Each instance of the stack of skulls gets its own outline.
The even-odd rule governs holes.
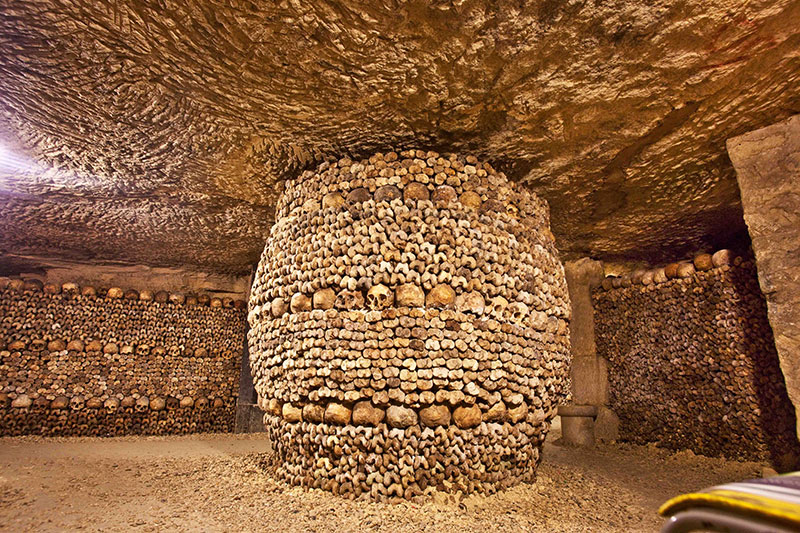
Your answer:
[[[701,254],[691,260],[617,277],[607,277],[593,295],[598,354],[609,361],[610,406],[621,419],[621,438],[638,443],[656,442],[671,449],[690,449],[699,454],[749,460],[768,460],[782,468],[792,468],[800,457],[795,431],[794,411],[788,397],[753,260],[736,255],[727,249],[712,254]]]
[[[290,483],[323,488],[350,497],[413,497],[430,487],[442,490],[489,493],[534,477],[540,449],[556,407],[567,396],[570,357],[568,331],[570,309],[564,275],[549,228],[547,205],[530,192],[513,188],[504,175],[474,158],[411,150],[377,155],[359,162],[343,159],[288,182],[278,206],[277,219],[257,270],[249,307],[251,366],[267,426],[277,450],[277,473]]]
[[[246,323],[243,302],[177,293],[124,290],[114,287],[102,291],[90,286],[44,284],[36,280],[0,279],[0,435],[38,434],[55,436],[86,435],[165,434],[232,430]]]

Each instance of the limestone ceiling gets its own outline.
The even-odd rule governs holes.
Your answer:
[[[800,112],[800,3],[795,0],[573,1],[321,1],[252,2],[229,0],[162,1],[1,0],[0,17],[0,252],[193,267],[206,270],[245,272],[257,260],[272,221],[272,209],[282,179],[328,156],[367,155],[376,149],[414,146],[471,152],[494,163],[550,201],[554,231],[563,254],[660,261],[693,249],[726,244],[744,229],[734,174],[723,147],[726,139]]]

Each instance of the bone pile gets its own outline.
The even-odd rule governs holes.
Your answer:
[[[42,284],[39,280],[0,279],[0,436],[33,434],[54,436],[81,435],[167,434],[232,430],[246,323],[244,302],[199,295],[129,290],[114,287],[103,290],[90,286]]]
[[[610,406],[620,417],[622,438],[637,443],[656,442],[671,449],[689,449],[704,455],[753,460],[770,460],[774,463],[788,466],[799,457],[793,410],[788,398],[753,260],[734,255],[730,250],[721,250],[712,255],[702,253],[692,260],[618,277],[607,277],[593,295],[598,353],[609,361]]]
[[[288,181],[252,287],[249,310],[251,367],[267,427],[277,448],[277,475],[293,484],[320,488],[353,498],[410,498],[430,489],[488,493],[533,478],[543,441],[556,407],[567,395],[569,357],[568,324],[570,309],[563,269],[557,257],[546,204],[528,191],[513,188],[503,174],[473,158],[411,150],[377,155],[358,162],[345,158]]]

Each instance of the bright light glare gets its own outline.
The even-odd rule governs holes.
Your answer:
[[[7,174],[23,174],[32,173],[37,171],[37,165],[26,158],[19,156],[14,153],[1,143],[0,144],[0,173]]]

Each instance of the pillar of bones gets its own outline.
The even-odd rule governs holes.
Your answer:
[[[276,448],[277,475],[292,484],[318,487],[351,497],[414,497],[430,487],[441,490],[490,493],[534,477],[540,451],[556,407],[567,395],[569,356],[568,324],[570,309],[563,269],[556,252],[546,203],[476,158],[411,150],[375,155],[364,161],[341,159],[287,182],[252,288],[249,313],[251,365],[266,424]]]

